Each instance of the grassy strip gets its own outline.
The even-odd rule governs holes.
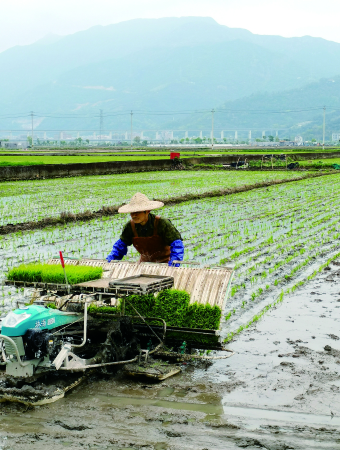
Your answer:
[[[131,305],[143,316],[156,317],[164,319],[168,326],[208,329],[215,330],[219,329],[221,316],[221,309],[217,306],[211,307],[210,305],[196,304],[198,303],[190,304],[190,297],[187,292],[172,289],[160,292],[156,297],[153,295],[140,296],[136,295],[130,296],[127,300],[132,304],[130,305],[127,301],[125,307],[125,313],[129,315],[137,315]]]
[[[328,168],[332,168],[334,164],[340,164],[340,158],[338,157],[335,157],[331,158],[325,158],[321,160],[316,160],[318,159],[312,160],[298,160],[299,164],[305,168],[307,168],[305,167],[319,169]]]
[[[1,167],[6,166],[16,166],[21,165],[25,166],[40,165],[45,163],[41,161],[30,161],[24,160],[19,163],[11,161],[0,161],[0,165]],[[11,159],[13,159],[12,156]]]
[[[56,217],[46,217],[41,220],[0,226],[0,235],[6,235],[14,232],[45,228],[47,226],[63,225],[70,222],[84,221],[88,221],[105,216],[112,216],[118,214],[119,205],[103,207],[96,211],[86,211],[75,214],[71,212],[64,212]],[[154,199],[162,201],[166,206],[171,206],[188,201],[199,200],[205,198],[209,198],[218,197],[240,193],[260,188],[292,182],[334,174],[334,172],[329,173],[310,173],[289,179],[265,181],[233,188],[210,191],[200,194],[187,194],[177,197],[162,199]]]
[[[23,264],[15,268],[12,268],[7,275],[7,279],[15,281],[40,282],[63,284],[65,284],[64,272],[61,266],[57,265],[41,264]],[[101,267],[75,266],[66,266],[65,268],[69,284],[75,284],[87,281],[89,281],[101,278],[103,270]]]
[[[0,153],[0,166],[28,166],[42,164],[40,165],[61,164],[80,164],[105,162],[120,161],[144,161],[148,158],[155,159],[169,159],[169,153],[164,154],[134,155],[133,156],[129,155],[107,156],[103,155],[97,156],[83,156],[79,155],[75,156],[64,155],[58,156],[48,156],[42,155],[34,156],[30,156],[30,161],[28,161],[27,156],[19,156],[15,155],[11,156],[2,156]],[[182,154],[181,158],[193,157],[194,155],[190,154]],[[206,155],[195,155],[197,157],[201,157]]]
[[[228,333],[227,337],[223,342],[230,342],[233,338],[244,330],[249,328],[252,324],[256,322],[271,308],[276,306],[283,301],[283,296],[292,293],[298,288],[302,286],[307,282],[311,280],[327,266],[334,260],[340,257],[340,252],[330,258],[322,265],[310,275],[304,279],[298,282],[290,288],[286,290],[281,292],[278,298],[273,302],[264,307],[258,314],[254,315],[252,319],[245,324],[241,325],[238,329],[232,332]]]

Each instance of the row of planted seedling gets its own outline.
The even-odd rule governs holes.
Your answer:
[[[226,264],[235,263],[237,268],[230,302],[236,310],[245,310],[267,295],[271,295],[299,276],[322,253],[333,251],[337,245],[338,231],[337,220],[332,216],[338,205],[340,186],[337,175],[282,185],[235,195],[191,202],[164,209],[161,213],[172,220],[181,231],[186,247],[186,258],[210,264]],[[3,272],[9,267],[21,262],[39,259],[43,261],[57,254],[59,249],[63,249],[69,256],[103,258],[109,251],[113,242],[118,238],[123,225],[128,218],[123,215],[80,224],[71,224],[67,226],[38,231],[5,236],[0,239],[0,254]],[[129,251],[129,259],[137,259],[136,253]]]
[[[144,173],[112,175],[45,180],[21,181],[1,183],[0,198],[0,226],[5,224],[40,220],[46,217],[59,216],[62,212],[79,213],[88,210],[92,211],[100,209],[104,206],[115,206],[127,201],[138,191],[145,193],[151,198],[168,198],[192,194],[201,194],[205,192],[221,189],[232,188],[279,179],[288,179],[297,175],[290,173],[251,173],[219,172],[217,177],[213,171],[197,172],[163,172],[150,172],[146,179]]]
[[[193,257],[200,257],[202,253],[200,250],[204,245],[204,251],[207,255],[207,259],[211,259],[211,251],[215,252],[216,257],[216,249],[220,251],[218,253],[227,253],[226,259],[237,259],[243,254],[245,255],[252,252],[258,245],[267,245],[267,241],[273,238],[267,238],[263,236],[267,230],[262,227],[255,230],[254,226],[242,233],[244,239],[248,237],[248,242],[246,246],[235,229],[231,232],[227,232],[216,240],[214,230],[226,230],[226,224],[231,223],[231,211],[226,211],[220,210],[219,214],[209,215],[211,223],[207,232],[201,225],[202,219],[202,215],[200,212],[192,214],[178,214],[177,220],[181,222],[180,226],[183,236],[187,232],[191,234],[192,238],[195,242],[191,247],[190,241],[187,246]],[[51,232],[42,232],[40,242],[39,240],[40,247],[47,245],[62,243],[65,237],[65,232],[61,229],[56,229]],[[78,239],[84,235],[84,239],[85,248],[94,249],[99,246],[90,244],[95,240],[95,235],[92,234],[91,238],[87,237],[86,226],[84,226],[84,231],[79,233],[78,228],[76,225],[74,239]],[[103,235],[104,228],[111,227],[111,220],[108,221],[102,220],[100,224],[102,229],[98,230],[98,240],[100,240]],[[113,238],[119,234],[119,226],[121,226],[123,217],[119,216],[114,222],[118,222],[118,229],[110,231]],[[36,245],[33,238],[32,245],[29,242],[20,244],[25,249],[24,245],[27,245],[26,249],[28,254],[29,254],[32,247]],[[10,240],[5,239],[2,243],[2,247],[11,246]],[[236,216],[237,225],[239,226],[241,217],[238,213]],[[227,250],[234,250],[230,255],[229,251],[225,252],[227,246],[223,245],[227,242],[229,243]],[[207,249],[204,241],[206,241],[209,235],[209,248]],[[196,229],[195,228],[200,230],[198,235],[191,232]],[[243,207],[241,213],[243,217],[247,215]],[[78,250],[80,254],[84,247],[82,244],[77,250]],[[252,246],[249,245],[249,238],[253,241]],[[16,251],[17,246],[13,246],[13,251]],[[257,220],[261,226],[261,218]],[[223,262],[223,257],[218,262]],[[69,231],[70,227],[66,227],[67,231]],[[19,234],[20,240],[23,235]],[[48,237],[52,234],[52,239]],[[197,242],[200,237],[201,242]],[[224,224],[223,228],[219,225]],[[186,205],[184,209],[188,209]],[[232,244],[236,242],[236,246]],[[78,253],[74,249],[72,251]],[[220,203],[223,203],[222,198]],[[229,205],[222,205],[227,206],[227,210]],[[237,246],[239,250],[236,249]]]

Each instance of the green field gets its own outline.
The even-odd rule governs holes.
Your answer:
[[[98,210],[104,206],[118,205],[129,200],[135,192],[143,192],[151,198],[168,198],[192,194],[201,195],[206,192],[217,191],[221,189],[231,189],[276,180],[287,180],[303,174],[285,171],[278,172],[272,171],[268,172],[264,171],[240,173],[239,171],[205,171],[169,171],[91,176],[40,180],[14,181],[0,183],[0,225],[12,224],[35,220],[41,220],[46,217],[55,217],[66,211],[78,213],[88,210]]]
[[[22,152],[13,152],[8,150],[0,151],[0,166],[23,166],[47,164],[58,164],[87,163],[117,161],[134,161],[152,159],[169,159],[170,155],[170,150],[150,151],[142,151],[142,152],[127,150],[124,152],[91,152],[91,149],[88,150],[82,150],[83,152],[71,150],[67,151],[72,153],[68,155],[66,150],[56,150],[49,152],[46,150],[42,151],[42,155],[37,154],[37,150],[35,150],[33,155],[28,154],[23,155]],[[240,154],[245,155],[278,154],[276,153],[291,155],[308,152],[313,153],[326,153],[339,151],[339,158],[335,159],[323,159],[323,163],[330,166],[340,159],[340,148],[323,149],[313,147],[309,149],[295,149],[291,150],[283,149],[260,149],[242,150],[229,149],[217,150],[197,149],[189,151],[179,151],[182,158],[194,157],[223,156],[228,156]],[[303,166],[314,164],[313,160],[309,161],[299,161]],[[46,155],[46,153],[52,153],[57,151],[58,155]],[[174,153],[178,150],[173,149]],[[12,155],[8,156],[9,152]]]
[[[21,165],[26,166],[30,165],[53,164],[89,163],[116,161],[130,161],[147,160],[148,158],[161,159],[169,159],[169,154],[165,155],[156,155],[148,155],[147,157],[138,155],[134,156],[71,156],[0,156],[0,166],[16,166]],[[194,155],[180,155],[185,158]]]
[[[328,158],[330,159],[325,159],[319,160],[321,159],[309,160],[300,160],[299,163],[302,166],[321,168],[325,167],[326,168],[332,168],[333,164],[337,164],[340,165],[340,158]]]

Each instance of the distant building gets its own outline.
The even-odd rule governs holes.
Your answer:
[[[287,139],[282,139],[284,140],[280,140],[279,144],[281,145],[279,146],[293,146],[298,145],[295,141],[291,141]]]
[[[156,140],[166,141],[170,141],[173,140],[173,131],[167,131],[166,130],[162,131],[156,132]]]
[[[8,141],[0,140],[0,148],[11,149],[25,149],[27,148],[29,144],[28,141],[24,140],[25,141]]]
[[[337,142],[340,141],[340,133],[332,133],[332,140],[333,142]]]
[[[131,140],[131,132],[125,132],[124,137],[125,140]],[[135,137],[140,137],[141,132],[132,132],[132,139],[137,138]]]
[[[125,139],[125,133],[121,132],[122,133],[112,133],[111,138],[113,140],[121,141]]]
[[[294,141],[297,145],[301,145],[303,144],[303,140],[302,136],[298,135],[299,136],[296,136]]]

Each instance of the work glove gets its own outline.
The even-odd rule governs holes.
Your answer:
[[[110,262],[113,260],[121,260],[127,253],[127,246],[120,238],[113,246],[112,250],[108,256],[106,258],[107,261]]]
[[[184,245],[182,240],[174,240],[170,245],[170,259],[168,265],[171,266],[179,267],[181,265],[179,264],[172,264],[172,261],[178,260],[182,261],[184,256]]]

